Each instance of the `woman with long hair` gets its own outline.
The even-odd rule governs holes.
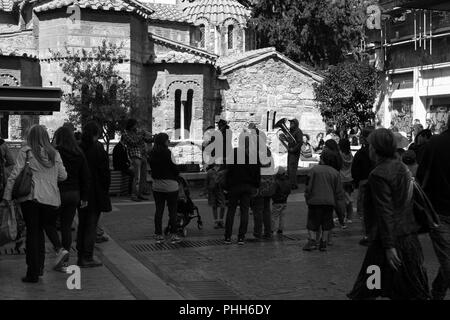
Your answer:
[[[26,239],[26,260],[28,268],[26,276],[21,281],[31,283],[37,283],[44,270],[45,250],[45,243],[44,228],[55,221],[57,210],[61,203],[60,193],[58,186],[58,181],[63,181],[68,177],[60,155],[58,151],[51,145],[48,133],[44,127],[39,125],[35,125],[30,128],[26,138],[26,145],[21,148],[16,159],[16,163],[8,179],[3,198],[7,201],[11,201],[13,188],[17,178],[23,169],[27,160],[32,171],[32,184],[31,193],[24,197],[17,199],[21,206],[27,230]],[[57,254],[57,261],[62,261],[67,257],[68,253],[66,250],[60,250]]]
[[[72,232],[71,227],[76,213],[77,207],[83,208],[87,207],[90,181],[90,173],[86,159],[83,152],[76,141],[72,130],[66,126],[58,128],[54,135],[53,143],[60,154],[67,173],[67,179],[58,184],[61,196],[61,205],[57,212],[60,218],[61,240],[59,237],[56,227],[56,220],[46,232],[57,252],[62,248],[69,252],[72,245]],[[69,256],[60,264],[55,266],[56,271],[65,272]]]
[[[417,232],[419,228],[415,220],[412,197],[412,174],[396,155],[397,146],[393,132],[387,129],[381,128],[374,131],[369,137],[370,158],[374,161],[375,167],[369,175],[367,190],[365,197],[365,216],[369,245],[362,267],[352,291],[348,296],[352,300],[371,299],[382,297],[393,299],[412,300],[430,299],[427,274],[423,264],[424,259],[421,245],[418,238]],[[372,290],[367,286],[367,281],[370,276],[367,272],[369,266],[376,266],[380,268],[381,280],[380,287]]]
[[[85,268],[99,267],[103,264],[94,257],[94,248],[97,236],[97,226],[102,212],[108,212],[112,211],[112,207],[109,195],[110,180],[111,181],[108,155],[103,146],[98,140],[100,136],[100,129],[97,123],[93,122],[89,122],[82,128],[82,141],[80,145],[88,164],[91,175],[87,206],[78,210],[79,223],[77,237],[78,266]]]
[[[178,184],[179,173],[178,169],[172,158],[172,154],[169,148],[169,136],[164,133],[158,133],[154,139],[154,146],[150,154],[150,166],[152,174],[153,182],[152,186],[156,209],[155,214],[155,236],[157,244],[165,241],[162,228],[162,222],[166,201],[169,213],[169,228],[172,235],[171,240],[172,243],[177,243],[181,241],[176,232],[176,225],[177,205],[179,189],[179,182]]]

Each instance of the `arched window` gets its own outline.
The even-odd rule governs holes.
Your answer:
[[[273,114],[272,125],[272,131],[275,126],[276,122],[276,112],[277,114],[276,110]]]
[[[179,89],[175,91],[175,123],[174,128],[176,132],[176,134],[174,138],[176,140],[180,140],[180,132],[179,134],[181,127],[181,105],[182,107],[181,99],[182,91]]]
[[[184,105],[184,128],[183,132],[187,134],[184,137],[184,139],[189,139],[191,135],[186,132],[190,132],[192,119],[192,115],[193,99],[194,92],[191,88],[187,93],[187,100]]]
[[[206,32],[205,24],[204,26],[203,24],[199,26],[199,47],[201,48],[205,48],[206,44],[205,38],[206,38],[205,32]]]
[[[228,28],[228,49],[233,49],[234,45],[234,27],[233,25],[229,25]]]

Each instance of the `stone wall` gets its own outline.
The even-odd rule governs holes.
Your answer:
[[[18,31],[10,33],[4,33],[0,29],[0,53],[7,54],[14,53],[18,55],[26,54],[30,56],[36,56],[37,54],[34,43],[34,39],[32,30]]]
[[[234,133],[235,138],[251,122],[256,123],[258,127],[264,131],[274,132],[272,125],[281,118],[297,118],[300,122],[301,129],[313,138],[320,132],[326,130],[319,111],[315,106],[313,87],[315,80],[308,76],[294,69],[274,57],[244,68],[238,69],[226,75],[228,79],[228,90],[223,90],[223,111],[221,116],[230,122],[230,126]]]
[[[154,21],[150,20],[148,28],[148,32],[169,39],[188,45],[192,44],[191,43],[191,26],[186,24],[172,23],[169,24],[165,23],[161,23]]]

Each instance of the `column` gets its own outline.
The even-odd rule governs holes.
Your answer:
[[[424,102],[424,99],[420,96],[421,80],[421,72],[419,69],[419,67],[415,67],[413,73],[414,86],[413,107],[413,120],[415,119],[419,119],[423,126],[424,124],[425,126],[426,114],[426,106]]]

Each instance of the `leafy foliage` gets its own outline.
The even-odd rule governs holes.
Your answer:
[[[253,2],[251,25],[257,32],[261,41],[260,46],[275,46],[278,51],[282,52],[295,61],[302,61],[317,67],[321,67],[325,61],[333,65],[341,61],[345,54],[353,51],[360,43],[364,28],[365,14],[363,7],[365,0],[262,0]]]
[[[330,125],[336,125],[336,127],[342,129],[351,128],[355,126],[362,127],[368,122],[373,122],[375,115],[373,110],[378,90],[378,75],[375,68],[370,65],[366,62],[355,62],[344,62],[330,68],[324,80],[319,84],[314,86],[316,100],[317,100],[321,114],[325,122]]]

